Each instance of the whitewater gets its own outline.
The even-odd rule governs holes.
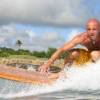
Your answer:
[[[65,75],[60,76],[59,79],[58,79],[50,85],[40,84],[31,84],[18,82],[4,79],[0,79],[0,100],[3,99],[16,100],[13,98],[20,98],[33,96],[33,97],[37,96],[37,97],[41,95],[46,97],[46,96],[50,98],[47,100],[50,100],[52,96],[59,99],[56,100],[64,100],[70,98],[70,99],[72,98],[73,99],[81,97],[84,98],[86,97],[98,98],[100,99],[99,94],[100,96],[100,64],[100,60],[99,60],[95,63],[88,63],[84,65],[79,66],[73,65],[72,67],[68,68],[65,67],[64,70],[63,69]],[[37,100],[42,100],[42,98],[41,98]],[[23,100],[25,100],[24,98]]]

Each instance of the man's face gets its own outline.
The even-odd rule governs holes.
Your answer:
[[[87,32],[89,36],[92,40],[96,40],[99,35],[100,29],[100,28],[98,24],[93,22],[89,22],[86,27]]]

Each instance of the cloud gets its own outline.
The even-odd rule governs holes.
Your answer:
[[[91,2],[86,0],[1,0],[0,5],[0,24],[7,24],[12,22],[15,23],[28,24],[35,25],[39,25],[44,26],[42,25],[49,26],[59,26],[63,27],[64,26],[70,26],[72,27],[77,26],[81,27],[85,24],[86,20],[90,18],[95,17],[99,19],[100,19],[100,6],[99,8],[100,1],[98,0],[91,0]]]
[[[0,47],[3,47],[16,48],[16,42],[17,40],[21,40],[22,44],[22,48],[25,49],[32,50],[30,51],[37,50],[45,50],[49,47],[54,47],[56,48],[62,45],[65,41],[61,36],[61,35],[58,34],[60,33],[52,32],[49,33],[45,32],[47,33],[42,33],[41,37],[40,35],[39,35],[31,29],[25,28],[27,29],[22,29],[22,28],[20,29],[15,26],[17,25],[11,24],[7,25],[4,25],[0,26]]]
[[[99,8],[100,1],[98,0],[91,0],[91,2],[86,0],[0,0],[1,1],[0,4],[0,46],[3,46],[15,48],[15,44],[18,39],[22,41],[23,43],[22,49],[23,48],[31,50],[44,50],[51,46],[52,47],[58,47],[63,46],[61,45],[65,43],[65,40],[60,36],[62,35],[56,32],[57,31],[52,31],[52,32],[48,30],[48,32],[43,32],[42,35],[38,35],[38,32],[40,31],[35,31],[31,29],[28,28],[22,29],[19,27],[20,28],[16,28],[16,24],[19,25],[19,23],[24,26],[32,25],[35,26],[45,26],[64,27],[83,27],[88,19],[91,18],[96,17],[94,18],[100,19],[100,6]],[[69,32],[68,32],[70,35],[68,40],[72,38],[72,36],[79,32],[78,30],[74,29],[73,29]]]

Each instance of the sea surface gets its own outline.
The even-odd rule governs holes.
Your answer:
[[[65,68],[63,72],[64,72],[64,74],[60,76],[60,78],[55,81],[55,82],[50,85],[40,84],[31,84],[18,82],[4,79],[0,79],[0,100],[97,100],[95,99],[100,100],[100,60],[95,63],[89,63],[84,65],[78,66],[74,66],[70,68]]]

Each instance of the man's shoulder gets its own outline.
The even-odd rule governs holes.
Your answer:
[[[78,33],[80,34],[76,35],[80,37],[87,36],[87,32],[82,32],[84,33]]]
[[[87,40],[87,34],[88,33],[85,32],[81,33],[75,36],[74,39],[75,40],[76,40],[80,43],[82,43],[86,38]]]
[[[86,32],[82,32],[84,33],[81,33],[75,36],[78,38],[83,39],[87,38],[87,36],[88,36]]]

